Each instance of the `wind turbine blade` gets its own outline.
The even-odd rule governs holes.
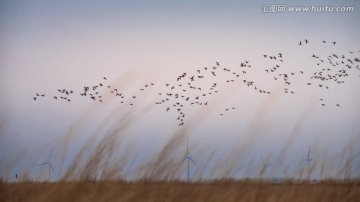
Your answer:
[[[50,163],[48,162],[43,163],[38,165],[39,166],[45,165]]]
[[[52,146],[49,158],[49,163],[52,155],[53,148]]]
[[[310,147],[309,145],[308,154],[308,159],[310,159]]]
[[[189,157],[187,156],[180,162],[182,163]]]
[[[187,156],[189,154],[188,149],[188,137],[187,140]]]
[[[190,157],[189,158],[190,162],[191,161],[196,165],[197,165],[195,161]]]
[[[55,173],[53,167],[51,163],[49,163],[49,165],[55,175]]]

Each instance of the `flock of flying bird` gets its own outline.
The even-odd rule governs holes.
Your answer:
[[[271,92],[256,85],[255,81],[247,79],[246,73],[253,69],[253,65],[247,59],[240,63],[239,67],[234,70],[221,66],[218,61],[211,67],[204,67],[199,69],[195,69],[194,72],[185,72],[177,76],[173,83],[156,84],[166,88],[165,92],[158,92],[159,99],[154,103],[158,105],[165,105],[165,112],[174,111],[177,113],[176,117],[179,126],[184,125],[186,115],[185,108],[189,106],[207,106],[209,103],[209,97],[214,96],[221,90],[220,86],[232,83],[236,81],[260,94],[271,95]],[[357,56],[360,52],[349,51],[346,55],[333,53],[327,56],[321,56],[314,54],[309,56],[314,62],[314,67],[315,71],[310,73],[311,82],[306,82],[305,85],[310,86],[316,86],[326,90],[330,88],[330,83],[340,84],[344,84],[347,77],[349,77],[351,72],[359,69],[360,60]],[[107,84],[107,78],[103,77],[101,81],[91,86],[84,86],[82,91],[75,93],[75,91],[70,89],[58,89],[56,94],[51,96],[55,100],[61,100],[67,102],[71,102],[73,97],[76,95],[98,102],[103,102],[104,94],[105,90],[118,99],[120,104],[134,105],[137,95],[127,95],[119,89]],[[264,69],[266,75],[270,75],[275,81],[283,83],[283,90],[285,94],[296,94],[292,87],[293,83],[292,78],[297,74],[305,76],[306,71],[302,70],[288,72],[284,63],[285,59],[283,53],[271,54],[264,54],[262,58],[273,63],[273,65]],[[149,83],[138,89],[142,92],[155,86],[155,83]],[[231,106],[224,109],[219,115],[222,116],[231,110],[235,110],[237,106]],[[37,92],[33,98],[35,101],[45,98],[45,94]],[[299,42],[298,45],[302,47],[309,45],[310,41],[306,39]],[[335,41],[331,42],[322,41],[323,46],[329,44],[334,47],[337,43]],[[321,106],[325,106],[326,103],[324,98],[319,98]],[[334,104],[339,107],[339,103]]]

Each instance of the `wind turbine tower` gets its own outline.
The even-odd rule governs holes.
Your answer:
[[[310,175],[311,169],[310,168],[310,164],[312,160],[310,157],[310,146],[309,146],[307,158],[305,160],[307,161],[308,167],[308,178],[310,181]]]
[[[261,156],[261,157],[264,169],[264,175],[266,179],[267,175],[266,177],[266,171],[267,167],[271,166],[271,164],[266,164],[263,157],[261,153],[260,152]]]
[[[182,160],[182,164],[186,159],[187,161],[187,181],[189,181],[190,177],[190,161],[196,165],[197,165],[196,163],[189,154],[188,147],[188,138],[187,141],[187,148],[186,157]]]
[[[49,160],[48,161],[41,164],[38,166],[48,165],[49,173],[49,181],[51,181],[51,170],[54,174],[55,173],[53,167],[51,163],[51,159],[53,148],[52,148],[50,153]]]

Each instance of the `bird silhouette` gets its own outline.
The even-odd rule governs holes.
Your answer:
[[[257,93],[270,95],[271,93],[253,81],[249,81],[249,79],[256,68],[248,68],[252,66],[249,60],[244,60],[239,62],[241,69],[228,67],[224,68],[220,68],[219,62],[209,68],[211,72],[207,73],[208,68],[194,68],[192,76],[189,72],[185,72],[180,75],[175,75],[172,80],[164,85],[167,87],[164,91],[157,91],[156,94],[160,98],[153,103],[159,105],[167,103],[168,105],[163,107],[166,112],[172,110],[172,105],[177,113],[179,127],[185,123],[185,112],[188,107],[203,106],[208,105],[208,98],[217,95],[216,93],[221,92],[223,84],[228,84],[239,81]],[[316,53],[312,53],[306,56],[313,60],[314,72],[308,72],[310,80],[302,84],[318,86],[323,89],[330,89],[327,83],[331,80],[340,85],[344,83],[354,70],[360,70],[359,65],[360,60],[353,50],[347,54],[343,54],[336,52],[331,52],[328,56]],[[272,54],[264,54],[259,56],[268,59],[269,58],[268,62],[273,62],[273,64],[264,69],[267,74],[262,74],[274,78],[271,82],[280,82],[285,93],[291,94],[295,94],[293,87],[299,82],[298,79],[292,80],[299,76],[307,76],[303,70],[296,70],[300,73],[292,72],[283,67],[283,63],[276,62],[278,61],[283,62],[284,53],[278,52]],[[94,85],[84,86],[83,91],[78,94],[72,95],[74,91],[69,89],[57,89],[57,94],[53,95],[53,99],[58,100],[73,101],[73,97],[80,94],[83,98],[89,96],[92,100],[106,103],[105,96],[102,97],[103,93],[112,93],[120,99],[126,97],[115,88],[108,85],[108,88],[102,88],[106,83],[107,78],[103,77],[101,82],[97,81]],[[146,83],[136,92],[140,93],[144,91],[151,90],[154,83]],[[33,98],[36,102],[46,95],[38,92]],[[298,41],[298,45],[310,44],[308,38]],[[223,109],[227,112],[236,108],[234,106]],[[134,94],[130,98],[134,99],[140,94]],[[329,44],[338,45],[335,41],[329,42]],[[321,106],[325,106],[325,102],[321,101]],[[226,115],[228,113],[220,113],[220,116]],[[124,100],[119,100],[120,103],[124,103]],[[339,103],[334,106],[340,107]],[[126,104],[121,107],[128,107]],[[353,53],[353,57],[348,56]],[[175,83],[174,79],[177,79],[177,83]],[[326,106],[331,106],[327,102]],[[135,105],[133,102],[129,105]]]

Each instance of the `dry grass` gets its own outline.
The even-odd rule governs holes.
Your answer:
[[[48,183],[44,182],[0,183],[0,201],[35,201],[39,202],[44,201],[152,201],[156,202],[163,201],[290,201],[294,202],[299,201],[315,201],[319,202],[340,201],[360,201],[360,182],[349,182],[327,181],[311,184],[307,182],[301,182],[297,183],[291,182],[277,184],[252,180],[248,181],[241,181],[221,180],[223,181],[187,183],[176,181],[169,182],[159,181],[149,181],[127,182],[120,181],[78,182],[66,182]]]
[[[70,164],[57,171],[52,178],[56,183],[37,181],[47,179],[47,175],[35,174],[39,167],[34,168],[40,161],[38,155],[28,152],[31,161],[20,170],[16,170],[18,164],[22,163],[17,156],[10,156],[7,162],[0,166],[0,202],[5,201],[131,201],[226,201],[300,201],[360,201],[360,181],[345,181],[349,179],[360,178],[358,159],[359,153],[354,144],[359,141],[360,137],[356,135],[338,156],[329,158],[321,157],[315,157],[310,168],[303,167],[305,157],[300,160],[292,162],[293,166],[293,173],[290,177],[296,179],[306,179],[320,167],[320,180],[329,176],[338,179],[344,179],[344,181],[323,181],[316,183],[310,183],[306,181],[291,181],[284,183],[271,183],[254,179],[266,179],[266,173],[270,176],[277,176],[276,172],[289,164],[286,160],[312,110],[310,105],[301,115],[292,130],[285,144],[281,148],[280,155],[272,159],[273,168],[265,173],[264,166],[259,171],[253,166],[244,171],[249,175],[258,177],[251,180],[235,181],[231,178],[237,170],[240,163],[249,160],[245,157],[251,154],[251,148],[255,147],[262,138],[259,128],[263,124],[266,116],[280,97],[276,96],[267,98],[258,110],[251,124],[232,141],[238,143],[225,158],[217,159],[215,155],[216,150],[209,149],[207,145],[196,145],[200,149],[190,152],[198,159],[207,159],[197,165],[196,169],[192,169],[192,178],[197,182],[189,183],[175,180],[183,178],[184,171],[181,162],[185,155],[184,146],[186,139],[192,135],[192,131],[206,119],[216,108],[209,107],[202,111],[188,118],[188,123],[182,127],[176,129],[170,137],[153,156],[142,157],[143,161],[138,165],[134,165],[142,149],[126,142],[127,130],[133,126],[137,120],[149,111],[152,105],[146,105],[140,109],[124,109],[118,106],[107,116],[94,126],[94,131],[88,136],[84,129],[91,123],[94,114],[100,114],[104,109],[95,110],[91,107],[70,127],[68,132],[59,138],[52,160],[59,167],[65,163],[67,158],[71,157]],[[77,150],[71,150],[72,142],[78,138],[82,139],[83,145],[76,145]],[[327,165],[328,161],[337,162],[336,174],[332,172],[332,167]],[[200,181],[203,179],[223,179],[216,181]],[[125,179],[139,179],[139,181],[126,182]],[[134,171],[133,178],[129,177],[129,170]],[[26,151],[19,154],[25,156]],[[315,142],[314,151],[318,142]],[[145,165],[157,165],[152,167]]]

